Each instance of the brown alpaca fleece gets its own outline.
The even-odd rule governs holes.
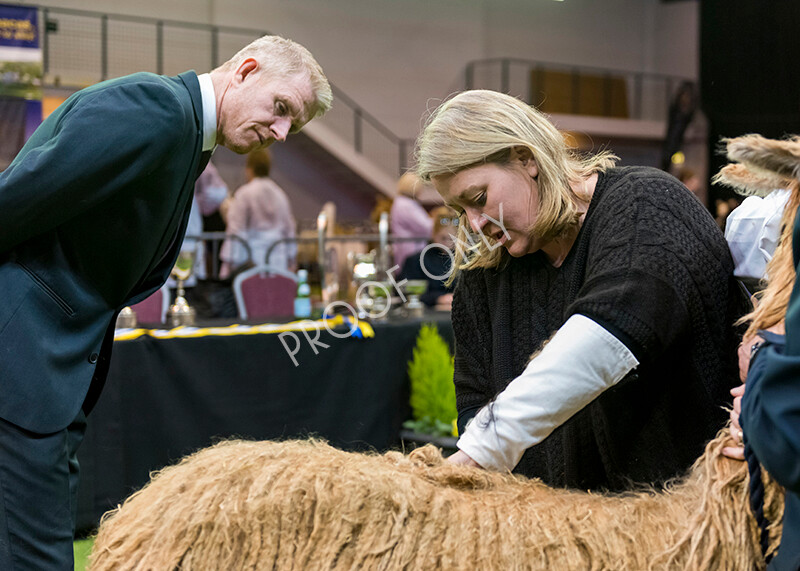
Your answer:
[[[742,164],[728,164],[712,179],[712,183],[719,183],[731,187],[738,193],[744,195],[751,195],[764,196],[777,189],[786,188],[791,184],[791,180],[771,172],[760,170],[751,170]]]
[[[396,451],[380,455],[343,452],[318,441],[257,442],[228,441],[199,452],[155,474],[151,482],[103,519],[91,558],[92,571],[118,570],[381,569],[584,570],[709,569],[742,570],[763,569],[755,524],[747,504],[747,472],[745,464],[719,454],[729,437],[721,431],[684,479],[660,491],[649,489],[614,495],[554,489],[536,480],[445,463],[438,449],[428,446],[404,456]],[[779,521],[783,504],[780,488],[767,481],[766,511],[773,521]],[[779,540],[780,526],[772,529],[772,545]]]
[[[796,136],[785,140],[768,139],[756,134],[751,134],[740,137],[723,140],[727,147],[727,155],[730,160],[744,164],[751,171],[768,176],[779,176],[788,179],[800,179],[800,137]]]

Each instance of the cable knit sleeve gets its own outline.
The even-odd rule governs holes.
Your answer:
[[[486,285],[483,280],[483,270],[474,270],[463,273],[457,278],[452,308],[452,319],[455,341],[455,363],[454,380],[457,401],[459,433],[463,433],[465,424],[495,395],[489,392],[489,380],[492,360],[491,323]]]
[[[622,191],[606,192],[593,217],[585,229],[591,236],[584,281],[575,300],[568,309],[568,314],[582,313],[601,323],[618,336],[644,362],[654,359],[688,333],[699,339],[711,339],[705,330],[710,324],[704,317],[715,310],[725,315],[732,264],[718,227],[705,209],[699,208],[695,197],[673,178],[654,169],[638,169],[616,183],[629,187]]]

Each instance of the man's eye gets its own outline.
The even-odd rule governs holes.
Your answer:
[[[486,203],[486,192],[484,191],[477,195],[475,199],[475,203],[480,206],[484,206]]]

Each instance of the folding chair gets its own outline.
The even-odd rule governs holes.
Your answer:
[[[132,306],[133,311],[136,313],[138,323],[165,323],[167,314],[170,304],[170,290],[166,284],[158,290],[142,301]]]
[[[245,271],[236,276],[233,282],[233,288],[240,319],[249,319],[263,317],[290,317],[294,315],[294,299],[296,295],[298,278],[294,273],[268,265],[260,265]]]

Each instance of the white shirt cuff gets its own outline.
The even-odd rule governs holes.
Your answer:
[[[596,322],[585,316],[577,314],[570,317],[546,345],[539,355],[530,362],[522,374],[516,378],[490,403],[482,408],[467,426],[457,443],[458,447],[484,468],[500,471],[510,471],[517,465],[525,450],[545,439],[555,429],[621,379],[639,364],[635,357],[623,343]]]

